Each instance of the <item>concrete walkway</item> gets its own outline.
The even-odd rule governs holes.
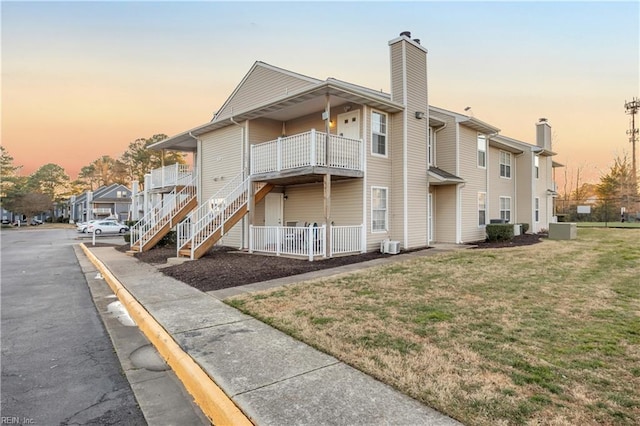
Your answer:
[[[326,276],[334,275],[413,257],[435,254],[443,250],[432,249],[322,271],[207,294],[163,274],[154,267],[141,262],[110,247],[92,247],[88,248],[144,309],[151,320],[156,322],[205,373],[252,422],[259,425],[287,425],[302,424],[325,425],[375,425],[379,424],[408,425],[460,425],[456,421],[418,402],[346,364],[228,306],[220,300],[231,295]]]

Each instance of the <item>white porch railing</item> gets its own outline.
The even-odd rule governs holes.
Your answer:
[[[191,259],[194,259],[194,252],[201,245],[215,232],[220,229],[223,234],[226,230],[224,228],[225,222],[243,206],[248,201],[249,189],[249,178],[244,178],[244,173],[240,173],[230,181],[207,201],[191,212],[177,227],[177,255],[179,258],[179,252],[191,241]]]
[[[307,258],[311,261],[317,256],[323,257],[336,255],[361,253],[365,251],[363,225],[337,226],[330,226],[331,248],[327,253],[326,240],[327,230],[326,225],[315,227],[311,225],[307,227],[273,226],[255,226],[251,225],[249,235],[249,252],[261,252],[279,255],[298,256]]]
[[[337,254],[361,253],[365,252],[365,245],[363,241],[364,234],[363,231],[364,225],[351,225],[347,226],[331,226],[331,247],[330,256]]]
[[[287,137],[281,137],[275,140],[251,146],[251,174],[267,173],[309,166],[318,166],[363,171],[363,141],[335,135],[329,135],[312,129],[311,131]]]
[[[166,224],[171,223],[173,216],[189,203],[196,195],[196,185],[197,177],[193,176],[191,180],[178,192],[174,191],[166,195],[141,219],[131,227],[131,247],[139,243],[139,251],[142,251],[143,246]]]
[[[152,170],[151,173],[151,189],[169,187],[179,185],[187,185],[192,179],[195,173],[192,173],[189,166],[184,164],[179,164],[175,164]]]

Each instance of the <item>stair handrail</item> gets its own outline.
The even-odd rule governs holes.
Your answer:
[[[139,251],[141,252],[145,244],[152,239],[164,225],[171,222],[174,216],[192,200],[196,197],[196,188],[197,176],[194,175],[188,183],[183,188],[176,192],[176,187],[161,200],[141,219],[131,227],[131,236],[136,235],[136,239],[131,238],[131,247],[139,243]]]
[[[245,172],[241,172],[209,199],[190,214],[188,218],[183,221],[184,225],[180,225],[178,233],[181,239],[178,245],[178,253],[186,246],[188,242],[191,242],[190,253],[190,258],[194,259],[195,252],[201,245],[205,243],[212,234],[219,230],[224,234],[224,226],[227,220],[248,202],[250,178],[245,176]],[[190,229],[185,229],[188,225]],[[188,239],[184,238],[188,235]]]

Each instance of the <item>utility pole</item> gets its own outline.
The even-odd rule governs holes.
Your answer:
[[[635,116],[640,108],[640,99],[634,97],[632,101],[625,101],[625,113],[631,115],[631,129],[626,132],[630,137],[630,141],[632,144],[632,171],[633,177],[634,189],[637,190],[637,183],[638,179],[636,161],[636,143],[638,136],[639,129],[636,129]]]

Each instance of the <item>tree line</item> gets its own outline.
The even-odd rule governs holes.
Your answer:
[[[88,190],[93,190],[116,183],[130,187],[131,182],[138,181],[144,184],[144,175],[163,165],[183,164],[187,163],[181,152],[148,150],[148,146],[167,138],[166,134],[156,134],[149,138],[140,138],[130,143],[127,149],[119,158],[103,155],[81,169],[76,180],[72,180],[61,166],[51,163],[43,165],[29,176],[20,176],[19,172],[22,166],[14,164],[14,159],[4,146],[0,146],[0,203],[4,209],[30,217],[53,209],[54,203],[61,203],[67,200],[73,195],[78,195]]]

